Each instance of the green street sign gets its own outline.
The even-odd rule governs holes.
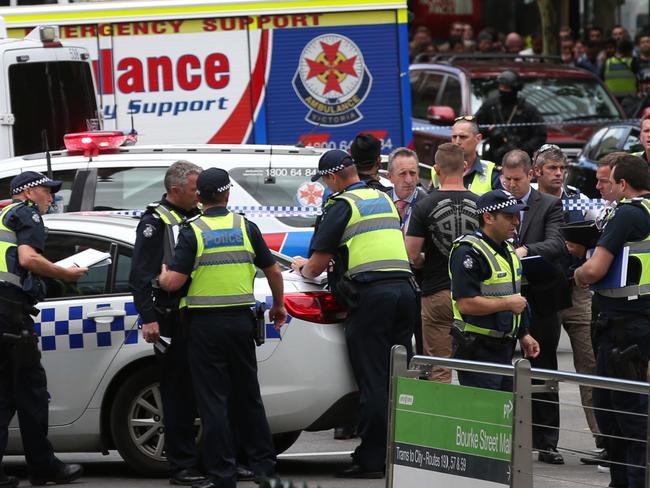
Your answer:
[[[430,488],[431,483],[452,482],[455,488],[473,488],[509,486],[511,473],[510,466],[512,446],[513,394],[505,392],[398,377],[395,384],[394,440],[391,453],[393,465],[393,486],[415,488],[419,486]]]

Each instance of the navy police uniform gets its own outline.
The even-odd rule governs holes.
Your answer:
[[[600,312],[596,323],[595,340],[598,344],[597,371],[598,376],[611,376],[624,379],[646,381],[647,371],[647,362],[650,357],[650,293],[629,297],[607,297],[603,291],[595,291],[594,302]],[[596,418],[601,432],[609,437],[610,445],[607,450],[613,462],[610,466],[611,482],[609,486],[635,488],[644,486],[645,469],[636,466],[646,466],[646,448],[648,396],[595,388],[593,394]],[[597,245],[603,247],[616,256],[622,252],[624,245],[631,242],[647,242],[650,235],[650,213],[641,206],[644,199],[646,206],[650,193],[641,197],[619,203],[612,217],[608,222]],[[641,270],[633,266],[628,269],[628,281],[639,283]],[[638,366],[637,375],[633,374],[635,362]],[[612,410],[630,412],[630,414],[620,413]],[[627,467],[617,463],[628,463]]]
[[[234,440],[231,425],[235,428],[240,448],[244,451],[251,469],[259,477],[274,476],[276,463],[275,452],[259,389],[254,340],[254,320],[250,306],[234,306],[203,308],[189,308],[190,332],[189,344],[190,364],[195,392],[203,429],[203,462],[206,473],[212,481],[225,488],[234,488],[237,445]],[[189,221],[181,230],[170,270],[190,276],[193,272],[197,251],[197,239]],[[275,261],[257,226],[249,221],[245,221],[246,230],[255,255],[253,262],[258,268],[266,268],[273,265]],[[224,207],[211,207],[204,212],[205,217],[227,216],[230,212]],[[201,176],[196,185],[201,188]]]
[[[353,279],[342,279],[348,272],[350,257],[346,246],[342,245],[344,233],[353,214],[351,204],[343,197],[351,191],[369,189],[364,182],[358,182],[331,197],[313,237],[310,247],[310,254],[317,251],[334,255],[334,270],[329,280],[333,290],[348,306],[348,313],[345,323],[346,340],[351,363],[360,392],[360,417],[358,432],[362,441],[353,454],[354,464],[364,473],[382,473],[385,467],[390,350],[393,344],[404,345],[410,357],[412,351],[411,340],[416,319],[417,303],[412,274],[408,269],[408,262],[405,258],[406,269],[389,271],[367,271],[354,274]],[[326,174],[322,167],[331,154],[333,159],[329,162],[334,166],[330,172],[335,171],[340,158],[350,158],[344,152],[336,150],[325,154],[319,163],[319,175]],[[389,207],[394,208],[389,197],[375,199],[386,200]],[[399,232],[399,217],[396,216],[396,228]],[[344,471],[341,476],[355,475]],[[400,232],[399,241],[403,246],[403,239]]]
[[[454,299],[481,296],[481,283],[490,277],[492,270],[485,257],[481,254],[468,243],[462,242],[455,247],[450,256],[449,267],[451,279],[451,291]],[[497,339],[472,333],[473,345],[466,355],[459,345],[459,339],[454,339],[454,358],[504,364],[511,364],[515,348],[515,337],[501,339]],[[512,378],[507,376],[459,371],[458,375],[460,384],[470,386],[507,391],[512,391]],[[512,320],[512,312],[500,312],[490,316],[464,316],[467,321],[478,326],[507,332],[511,328]],[[511,256],[508,250],[509,243],[505,242],[498,244],[480,231],[476,231],[474,235],[480,239],[513,266]],[[517,337],[522,337],[528,333],[529,323],[529,315],[527,311],[522,316]]]
[[[163,263],[169,264],[174,243],[169,240],[172,229],[163,220],[157,211],[164,211],[184,219],[191,217],[200,213],[197,209],[188,212],[170,203],[163,197],[158,203],[150,204],[141,219],[137,229],[129,282],[136,308],[143,323],[158,322],[160,326],[160,335],[172,338],[171,343],[163,354],[155,348],[159,367],[161,396],[165,429],[165,450],[171,477],[184,470],[197,467],[197,458],[194,423],[197,415],[187,354],[188,324],[181,323],[178,311],[179,294],[169,293],[153,285]]]
[[[37,206],[33,202],[16,199],[0,213],[0,240],[4,246],[10,244],[0,257],[7,264],[0,277],[0,333],[24,335],[25,340],[18,342],[0,340],[0,462],[4,454],[8,440],[8,424],[17,412],[23,445],[32,483],[36,484],[66,476],[65,465],[55,457],[52,446],[48,439],[48,395],[46,374],[40,360],[41,356],[32,316],[39,312],[33,306],[45,297],[45,285],[41,278],[21,266],[19,262],[17,248],[22,245],[28,245],[41,255],[44,251],[46,236],[44,225]],[[38,173],[24,172],[11,181],[12,194],[18,194],[28,186],[49,186],[55,193],[60,188],[61,182],[53,181]],[[6,477],[0,470],[0,486],[17,486],[17,480]],[[75,468],[81,475],[81,466]]]

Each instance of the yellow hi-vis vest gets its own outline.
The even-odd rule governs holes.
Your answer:
[[[251,306],[255,304],[253,286],[256,270],[254,263],[255,254],[246,230],[245,219],[238,214],[229,213],[224,216],[211,217],[203,215],[189,222],[195,234],[197,243],[197,251],[189,289],[186,297],[181,299],[180,307],[197,308],[208,308],[238,306]]]
[[[345,200],[350,204],[352,214],[344,230],[339,246],[345,246],[348,250],[348,263],[346,275],[351,278],[362,272],[377,271],[381,272],[392,271],[402,271],[411,272],[400,225],[400,218],[396,208],[389,196],[383,192],[369,188],[361,188],[344,192],[332,198],[338,200]]]
[[[639,282],[617,288],[603,289],[596,290],[596,293],[609,298],[623,298],[646,295],[650,293],[650,233],[643,240],[627,242],[623,245],[629,247],[628,262],[628,277],[631,276],[631,266],[640,265],[641,272]],[[639,205],[645,210],[646,218],[650,219],[650,199],[644,198],[632,199],[634,200],[626,199],[620,201],[617,208],[624,204]]]
[[[615,56],[605,60],[604,75],[604,80],[605,84],[614,95],[618,97],[628,95],[634,95],[637,90],[637,83],[636,76],[632,70],[632,57],[619,58]]]
[[[163,264],[170,264],[173,256],[176,242],[176,235],[174,234],[173,227],[178,226],[187,219],[174,210],[167,207],[160,203],[149,204],[148,207],[159,216],[165,225],[164,231],[165,233],[165,237],[163,247]]]
[[[492,178],[493,172],[496,166],[494,162],[480,159],[480,163],[482,167],[483,172],[475,172],[472,181],[467,189],[476,195],[481,195],[492,190]],[[431,174],[432,188],[438,189],[440,187],[437,175],[433,166],[431,169]]]
[[[10,249],[17,247],[17,238],[15,232],[9,228],[4,224],[4,220],[10,210],[24,203],[20,202],[21,203],[13,203],[5,207],[0,213],[0,280],[22,288],[20,276],[9,272],[7,256]]]
[[[455,241],[452,251],[462,243],[468,243],[485,258],[489,265],[491,270],[490,276],[480,284],[481,296],[488,298],[503,298],[514,295],[519,294],[521,290],[521,282],[522,266],[513,246],[507,242],[507,246],[512,264],[512,268],[506,259],[489,246],[486,242],[474,235],[465,235]],[[497,338],[515,338],[522,320],[520,314],[512,314],[512,326],[508,332],[474,325],[466,322],[458,308],[457,303],[452,294],[452,305],[454,317],[454,326],[462,331]],[[450,278],[452,278],[450,269]]]

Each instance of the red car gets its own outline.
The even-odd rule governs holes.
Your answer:
[[[412,95],[412,113],[414,146],[421,162],[430,165],[439,144],[450,141],[452,122],[458,115],[475,114],[484,102],[497,94],[496,76],[506,69],[515,70],[520,76],[524,86],[519,95],[537,108],[547,124],[548,142],[556,144],[563,148],[569,159],[576,159],[582,147],[596,129],[607,123],[626,118],[620,106],[598,77],[585,70],[551,62],[546,59],[515,60],[504,55],[488,57],[457,55],[445,57],[435,57],[433,62],[411,64],[410,69],[410,79]]]

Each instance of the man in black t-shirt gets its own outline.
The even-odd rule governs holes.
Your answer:
[[[448,266],[449,253],[454,240],[464,234],[472,233],[478,226],[476,207],[477,195],[465,189],[462,178],[466,167],[463,150],[458,146],[448,142],[439,146],[435,156],[434,168],[440,182],[440,188],[418,202],[412,212],[406,237],[406,244],[409,257],[416,267],[423,267],[422,296],[422,330],[424,354],[430,356],[451,357],[452,342],[450,331],[453,319],[450,291],[450,282]],[[443,382],[451,382],[451,369],[437,368],[432,371],[431,379]]]

